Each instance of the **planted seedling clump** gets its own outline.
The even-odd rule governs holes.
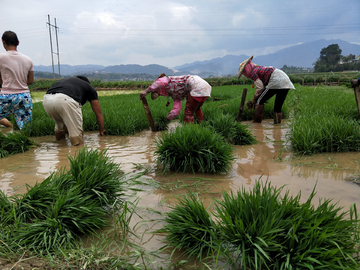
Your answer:
[[[189,172],[195,173],[199,172],[206,173],[219,173],[228,171],[231,167],[232,163],[234,159],[232,147],[226,142],[220,134],[214,132],[210,129],[199,125],[189,124],[184,126],[180,126],[169,132],[161,134],[155,141],[157,149],[154,154],[157,155],[157,165],[164,172],[168,171]]]

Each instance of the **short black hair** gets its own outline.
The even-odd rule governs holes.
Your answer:
[[[17,33],[15,33],[11,31],[5,31],[2,36],[2,41],[3,39],[5,43],[9,46],[18,46],[19,42],[18,38],[16,34]]]
[[[87,77],[79,75],[77,76],[76,77],[90,84],[90,82]]]

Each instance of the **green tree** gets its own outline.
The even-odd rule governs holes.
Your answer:
[[[342,50],[340,49],[338,44],[332,44],[327,47],[322,49],[320,53],[320,60],[327,64],[332,65],[336,65],[339,61],[341,58],[341,54]]]
[[[314,67],[315,72],[321,72],[334,70],[338,64],[338,63],[342,56],[341,55],[342,50],[340,48],[338,44],[332,44],[327,47],[321,50],[319,59],[315,62]]]

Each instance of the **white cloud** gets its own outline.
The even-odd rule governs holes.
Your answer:
[[[225,0],[185,0],[181,1],[167,0],[134,0],[130,1],[120,0],[97,1],[93,0],[60,1],[52,0],[45,1],[35,0],[13,0],[11,1],[2,1],[0,12],[0,31],[13,30],[18,34],[20,41],[19,51],[30,56],[35,65],[51,65],[51,56],[49,34],[47,26],[48,13],[51,17],[51,25],[56,17],[59,29],[60,63],[73,65],[88,64],[114,65],[123,64],[159,64],[171,67],[197,61],[207,60],[228,54],[265,55],[295,44],[320,39],[341,39],[354,43],[360,43],[358,16],[360,0],[348,0],[346,4],[338,0],[270,1],[265,0],[251,1]],[[53,44],[55,44],[55,35],[53,35]],[[23,6],[27,9],[18,9]]]

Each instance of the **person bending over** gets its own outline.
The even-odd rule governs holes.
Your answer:
[[[43,106],[46,112],[55,122],[55,136],[57,140],[63,139],[67,133],[72,145],[78,145],[83,143],[83,119],[81,107],[88,102],[90,102],[92,110],[95,113],[101,137],[105,134],[104,121],[96,90],[92,87],[88,79],[83,76],[77,76],[60,80],[53,85],[45,94],[43,100]]]

